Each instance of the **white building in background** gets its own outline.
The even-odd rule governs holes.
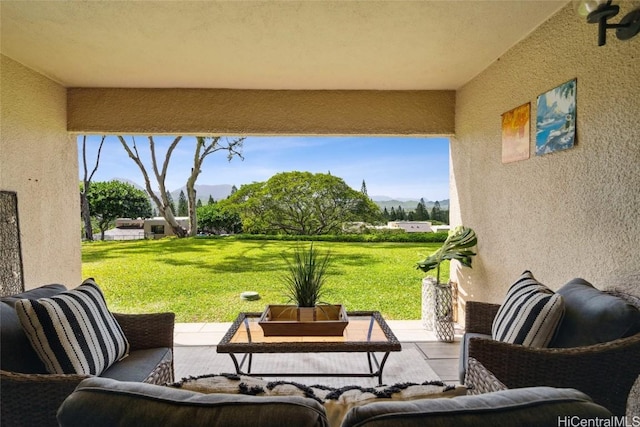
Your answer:
[[[433,232],[450,231],[450,225],[434,225],[429,221],[389,221],[385,226],[375,226],[362,222],[355,222],[345,223],[343,226],[343,231],[353,233],[363,233],[366,229],[385,230],[400,230],[411,233],[412,232]]]
[[[144,219],[144,234],[146,238],[154,239],[158,239],[163,237],[176,235],[168,224],[164,217],[153,217],[155,218]],[[179,225],[186,229],[190,228],[189,227],[189,217],[175,217],[175,219]]]
[[[105,231],[104,236],[104,240],[141,240],[145,238],[143,228],[114,228]],[[101,233],[93,233],[93,240],[101,240]]]
[[[105,232],[105,240],[120,240],[151,239],[158,239],[163,237],[176,235],[163,217],[154,217],[145,219],[118,218],[115,222],[115,228]],[[176,220],[183,228],[188,229],[189,225],[189,217],[175,217]],[[98,234],[93,237],[99,239],[100,235]]]
[[[444,231],[448,232],[451,228],[451,226],[449,225],[435,225],[431,227],[431,228],[433,232],[439,232]]]
[[[432,232],[432,223],[429,221],[390,221],[387,225],[388,228],[393,229],[401,229],[407,232]]]
[[[118,218],[115,222],[115,227],[118,229],[143,229],[145,220],[141,218],[134,219],[130,218]]]

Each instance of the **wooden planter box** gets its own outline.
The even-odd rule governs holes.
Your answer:
[[[345,310],[342,305],[321,305],[314,307],[306,307],[300,308],[293,305],[268,305],[259,320],[259,324],[262,328],[265,336],[342,336],[345,329],[348,323],[348,318]]]

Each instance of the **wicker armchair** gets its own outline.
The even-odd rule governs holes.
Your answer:
[[[468,357],[477,360],[479,364],[494,374],[496,379],[510,389],[541,385],[565,388],[575,388],[587,394],[597,403],[607,408],[615,415],[621,416],[625,414],[628,397],[631,389],[640,374],[640,333],[632,336],[605,343],[573,348],[533,348],[480,338],[469,338]],[[466,332],[485,334],[490,335],[493,320],[500,306],[496,304],[468,301],[466,307]],[[470,363],[467,367],[467,386],[482,388],[482,384],[473,384],[474,378],[478,378],[482,373],[477,372],[478,364]]]
[[[0,370],[1,406],[0,420],[3,426],[57,426],[56,413],[58,408],[66,398],[87,375],[27,374]],[[131,353],[140,350],[159,348],[166,348],[173,349],[173,337],[175,317],[174,313],[136,314],[119,314],[114,314],[130,344]],[[174,380],[173,356],[161,361],[144,381],[148,383],[161,384]]]

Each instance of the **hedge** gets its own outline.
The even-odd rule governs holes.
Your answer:
[[[241,240],[264,240],[287,241],[317,241],[340,242],[403,242],[432,243],[445,242],[449,232],[443,231],[432,233],[423,233],[419,232],[413,233],[399,232],[376,232],[360,234],[317,235],[299,235],[279,234],[275,235],[255,234],[242,234],[230,235],[223,237]],[[202,236],[201,238],[221,238],[221,236]]]

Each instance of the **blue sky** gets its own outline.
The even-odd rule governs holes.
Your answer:
[[[314,173],[330,173],[341,178],[354,189],[359,190],[364,179],[369,196],[386,196],[394,198],[441,200],[449,198],[449,138],[383,137],[278,137],[246,137],[243,148],[244,161],[236,157],[228,162],[225,152],[220,151],[207,156],[197,183],[210,185],[230,184],[240,188],[242,184],[267,180],[276,173],[287,171],[308,171]],[[103,147],[99,168],[92,181],[106,181],[116,178],[127,179],[143,185],[144,181],[138,167],[127,155],[116,136],[108,136]],[[172,155],[167,180],[167,187],[172,191],[185,185],[193,160],[194,137],[184,137]],[[88,136],[87,155],[89,167],[94,163],[100,136]],[[162,159],[173,137],[155,136],[157,154],[162,153]],[[148,147],[147,136],[136,136],[136,141],[142,155],[142,147]],[[82,135],[78,138],[80,173],[82,179]],[[147,157],[145,163],[151,172],[150,163]]]

